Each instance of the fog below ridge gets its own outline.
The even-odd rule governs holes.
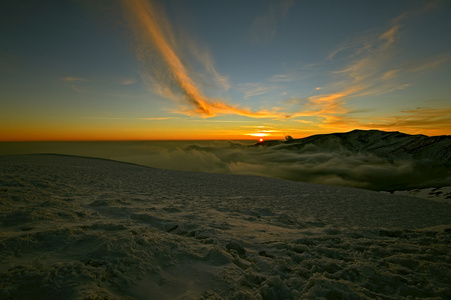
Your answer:
[[[302,149],[288,150],[275,147],[247,147],[231,142],[227,147],[217,147],[210,145],[191,144],[174,149],[170,148],[158,150],[150,155],[153,159],[152,166],[162,168],[221,173],[228,173],[265,176],[313,183],[348,186],[379,190],[408,189],[412,188],[450,185],[451,177],[449,166],[439,164],[433,165],[430,161],[412,160],[391,160],[368,153],[353,153],[343,148],[329,149],[318,148],[312,145],[308,145]],[[145,164],[144,160],[138,163]]]
[[[377,190],[395,190],[430,187],[447,186],[451,185],[451,169],[449,164],[437,163],[428,160],[408,159],[394,159],[380,156],[366,152],[353,152],[345,148],[335,145],[319,147],[313,144],[308,144],[301,147],[284,147],[280,145],[264,147],[252,147],[253,143],[249,141],[140,141],[136,142],[70,142],[0,143],[0,154],[45,153],[51,153],[97,157],[133,163],[151,167],[176,170],[255,175],[322,184],[349,186]]]

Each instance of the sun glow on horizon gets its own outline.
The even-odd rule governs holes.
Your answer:
[[[256,137],[265,137],[269,135],[270,134],[260,132],[258,133],[250,133],[245,135],[248,135]]]

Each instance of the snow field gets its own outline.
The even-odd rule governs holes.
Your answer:
[[[29,155],[25,156],[0,156],[0,298],[92,299],[96,298],[149,299],[308,299],[315,298],[338,299],[398,299],[421,298],[442,299],[451,297],[451,206],[447,203],[357,189],[301,183],[260,177],[161,170],[105,160],[77,157],[49,155]]]

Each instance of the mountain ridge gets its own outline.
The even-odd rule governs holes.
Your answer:
[[[354,153],[369,153],[390,159],[425,160],[451,164],[451,135],[432,136],[428,136],[420,134],[412,135],[397,131],[365,130],[356,129],[349,132],[341,133],[320,134],[298,139],[287,139],[287,141],[265,141],[255,144],[259,146],[267,146],[286,150],[308,152],[309,150],[314,151],[320,149],[324,151],[348,151]]]

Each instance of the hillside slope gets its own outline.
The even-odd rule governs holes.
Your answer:
[[[442,163],[450,163],[451,159],[451,136],[436,136],[430,137],[423,135],[413,135],[397,132],[388,132],[376,130],[355,130],[345,133],[338,133],[315,135],[300,139],[294,139],[290,141],[280,142],[264,142],[257,144],[264,146],[273,146],[281,149],[307,151],[314,151],[319,148],[324,151],[349,151],[353,153],[365,152],[390,159],[403,159],[426,160],[434,161]]]

